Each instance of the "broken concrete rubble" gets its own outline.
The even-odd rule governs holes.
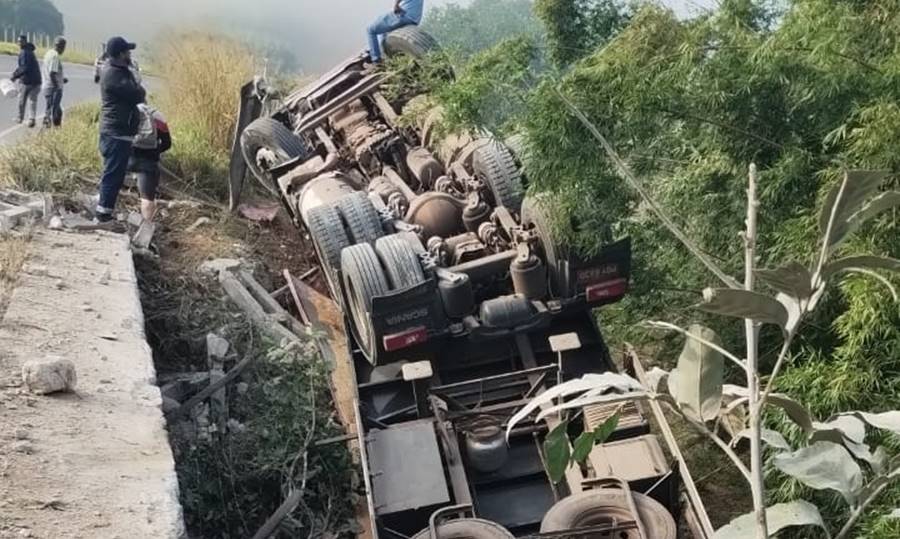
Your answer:
[[[15,228],[42,218],[48,219],[53,210],[52,199],[48,196],[27,194],[12,190],[0,190],[0,232],[8,232]]]
[[[41,394],[49,394],[59,392],[69,392],[74,391],[77,381],[75,366],[71,361],[61,358],[52,356],[41,360],[27,361],[22,367],[22,377],[25,384],[32,393]]]
[[[152,240],[157,225],[151,221],[144,220],[133,237],[132,240],[132,244],[135,248],[142,249],[148,249]]]

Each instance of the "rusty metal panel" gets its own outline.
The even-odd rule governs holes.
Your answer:
[[[420,420],[392,426],[386,429],[372,429],[367,436],[367,447],[376,513],[380,516],[448,503],[450,498],[441,460],[437,439],[432,420]]]

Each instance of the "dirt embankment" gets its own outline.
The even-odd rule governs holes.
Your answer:
[[[169,422],[170,439],[175,456],[186,522],[190,533],[197,537],[252,536],[294,488],[306,488],[302,504],[281,525],[283,537],[346,537],[356,527],[350,502],[355,496],[354,486],[360,483],[346,448],[341,444],[310,448],[303,440],[325,439],[342,434],[332,406],[328,382],[328,367],[313,347],[284,348],[253,326],[247,316],[227,298],[215,276],[197,270],[207,261],[225,258],[236,259],[270,292],[282,287],[284,269],[299,277],[317,265],[313,250],[301,233],[280,213],[272,222],[256,222],[226,214],[220,208],[177,204],[164,212],[154,240],[159,257],[141,257],[137,262],[148,337],[165,396],[185,403],[214,376],[207,343],[210,333],[224,338],[230,348],[222,366],[226,373],[247,357],[254,358],[250,367],[226,387],[222,395]],[[324,291],[320,275],[312,273],[306,283]],[[282,304],[292,311],[290,293],[279,297]]]

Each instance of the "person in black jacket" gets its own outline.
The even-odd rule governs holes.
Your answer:
[[[129,68],[131,53],[137,46],[121,37],[114,37],[109,40],[107,47],[109,59],[101,71],[101,105],[99,146],[104,162],[104,169],[99,188],[100,196],[96,216],[97,222],[107,222],[112,220],[118,194],[124,182],[130,156],[132,152],[132,145],[140,123],[140,113],[137,106],[145,101],[146,92],[137,81]]]
[[[11,76],[11,80],[19,83],[18,110],[18,123],[23,123],[25,119],[26,108],[30,113],[27,127],[34,127],[36,122],[37,101],[41,90],[42,78],[40,65],[35,54],[35,46],[27,41],[27,37],[23,35],[18,38],[20,50],[17,68]]]

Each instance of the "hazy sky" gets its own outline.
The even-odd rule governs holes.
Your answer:
[[[364,28],[376,16],[390,9],[394,0],[53,0],[65,17],[68,37],[78,40],[89,40],[98,44],[109,36],[119,34],[144,43],[160,38],[167,30],[214,25],[227,31],[241,34],[280,36],[279,42],[290,42],[297,48],[296,55],[308,69],[321,69],[364,48]],[[659,0],[684,16],[714,5],[715,0]],[[454,0],[426,0],[426,7],[449,3]],[[469,0],[459,0],[459,4],[466,4]]]

